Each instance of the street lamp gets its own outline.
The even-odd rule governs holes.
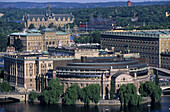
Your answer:
[[[148,106],[148,112],[150,112],[150,108],[151,106],[149,102],[147,106]]]

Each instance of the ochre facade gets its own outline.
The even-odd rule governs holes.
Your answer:
[[[22,49],[26,51],[44,51],[48,50],[48,47],[53,47],[66,46],[70,46],[70,34],[68,34],[64,32],[57,32],[54,30],[47,28],[45,29],[44,29],[40,32],[29,32],[15,33],[11,33],[10,36],[10,44],[13,45],[14,45],[15,41],[18,39],[20,39],[22,43],[23,47]]]

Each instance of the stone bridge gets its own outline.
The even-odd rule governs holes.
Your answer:
[[[170,85],[168,86],[161,86],[161,88],[163,91],[166,90],[170,89]]]
[[[160,86],[163,91],[166,90],[170,89],[170,82],[163,82],[165,83],[160,83]]]
[[[154,74],[158,74],[162,76],[166,76],[170,77],[170,70],[162,68],[152,67],[150,67],[150,70],[152,70]]]
[[[28,94],[22,93],[0,93],[0,97],[1,99],[5,99],[5,98],[17,100],[22,101],[28,101]]]

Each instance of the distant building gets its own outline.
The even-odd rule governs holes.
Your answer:
[[[14,52],[15,51],[15,47],[11,46],[11,47],[8,46],[6,50],[8,52]]]
[[[2,13],[0,13],[0,17],[4,16],[4,14]]]
[[[131,6],[131,2],[132,1],[128,0],[127,5],[129,8]]]
[[[39,25],[47,27],[52,23],[54,24],[52,25],[59,27],[59,26],[61,27],[65,27],[63,26],[69,23],[73,23],[74,21],[74,16],[71,14],[56,14],[52,13],[49,6],[48,6],[45,14],[27,14],[23,16],[23,20],[25,27],[29,28],[28,27],[31,25],[29,24],[34,24],[35,28],[39,29],[38,28],[41,26]]]
[[[20,39],[22,42],[23,46],[23,50],[28,51],[44,51],[48,50],[48,47],[52,47],[65,46],[70,46],[70,37],[69,39],[70,34],[63,32],[58,31],[48,28],[42,30],[40,30],[42,31],[34,29],[28,30],[26,32],[16,33],[11,33],[10,36],[10,44],[13,45],[17,39]]]
[[[93,31],[98,30],[102,31],[105,30],[109,30],[113,29],[113,26],[116,22],[111,19],[107,19],[103,18],[102,17],[99,13],[99,16],[96,18],[93,17],[93,15],[91,15],[90,22],[86,22],[82,23],[79,24],[79,29],[77,30],[82,31]]]
[[[87,22],[84,22],[79,24],[79,28],[86,27],[87,27]]]
[[[106,48],[111,49],[113,46],[115,51],[122,51],[123,53],[127,52],[136,53],[140,53],[140,56],[143,58],[149,58],[149,63],[154,66],[158,66],[161,67],[161,53],[170,52],[170,31],[168,30],[155,30],[149,31],[145,30],[147,31],[130,31],[112,32],[111,31],[103,32],[101,34],[101,46],[103,49]]]

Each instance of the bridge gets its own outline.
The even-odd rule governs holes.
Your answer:
[[[28,101],[28,94],[16,92],[11,92],[13,93],[0,93],[0,99],[11,99],[21,101]]]
[[[163,92],[170,91],[170,82],[166,82],[168,81],[164,82],[160,82],[160,86]]]
[[[154,74],[158,74],[162,76],[166,76],[170,77],[170,70],[162,68],[152,67],[149,68],[152,69],[154,73]]]

